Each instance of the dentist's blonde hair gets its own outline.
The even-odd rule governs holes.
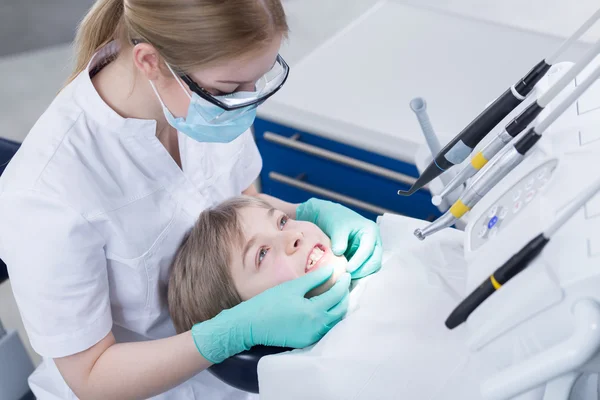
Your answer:
[[[75,68],[69,82],[85,69],[93,56],[100,48],[113,40],[119,40],[121,46],[129,46],[133,39],[143,40],[153,45],[167,63],[182,71],[208,65],[252,52],[262,48],[278,34],[287,35],[288,27],[284,11],[280,0],[97,0],[79,25],[75,41]]]
[[[271,205],[260,198],[247,196],[239,196],[226,201],[212,208],[204,210],[200,215],[194,226],[184,239],[179,248],[171,265],[168,289],[168,301],[169,311],[177,333],[188,331],[195,324],[211,319],[224,310],[234,307],[242,301],[236,288],[230,271],[233,251],[242,252],[245,238],[238,211],[249,207],[271,209]]]

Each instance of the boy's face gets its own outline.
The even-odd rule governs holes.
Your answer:
[[[250,207],[238,211],[245,236],[243,251],[233,251],[231,270],[233,280],[242,300],[247,300],[266,290],[279,284],[302,276],[309,272],[328,264],[334,266],[334,273],[326,283],[308,292],[309,297],[320,294],[329,289],[346,270],[347,260],[342,256],[335,256],[332,252],[330,239],[315,225],[309,222],[292,220],[279,210]]]

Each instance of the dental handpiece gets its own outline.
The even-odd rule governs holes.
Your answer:
[[[598,66],[587,79],[579,85],[543,120],[537,126],[532,128],[503,152],[501,156],[495,158],[485,166],[481,173],[477,175],[471,184],[461,196],[444,215],[423,229],[417,229],[414,233],[419,240],[423,240],[428,236],[451,225],[467,213],[499,182],[524,160],[526,155],[539,140],[544,132],[600,77],[600,66]]]
[[[432,204],[439,205],[446,196],[462,185],[471,177],[484,167],[490,159],[491,159],[514,138],[520,134],[543,111],[545,107],[557,97],[568,85],[600,52],[600,39],[581,57],[581,59],[568,71],[546,92],[535,102],[528,107],[515,118],[507,124],[505,128],[480,151],[473,156],[470,163],[465,166],[447,185],[440,194],[432,198]]]
[[[564,42],[554,54],[538,63],[521,79],[508,89],[480,114],[439,152],[408,191],[398,191],[398,195],[409,196],[455,165],[462,163],[470,154],[475,146],[500,122],[522,102],[530,94],[534,87],[556,61],[561,54],[565,52],[568,48],[600,18],[600,10],[598,10],[568,39]]]

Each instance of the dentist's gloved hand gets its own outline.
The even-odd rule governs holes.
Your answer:
[[[348,308],[350,275],[345,273],[327,292],[309,299],[305,298],[306,293],[324,283],[331,277],[334,269],[330,266],[324,266],[315,271],[293,280],[285,282],[231,308],[223,311],[212,319],[192,326],[192,336],[197,348],[203,357],[213,363],[219,363],[234,355],[258,345],[298,348],[307,347],[320,339],[343,318]]]
[[[296,216],[297,220],[309,221],[315,224],[331,238],[333,252],[337,255],[345,255],[349,261],[347,269],[351,274],[353,279],[358,279],[376,272],[381,268],[382,254],[383,253],[379,227],[374,222],[367,219],[355,212],[339,204],[314,198],[297,206]]]

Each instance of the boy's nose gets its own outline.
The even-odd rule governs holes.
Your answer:
[[[288,231],[286,239],[286,254],[290,255],[293,254],[300,249],[303,241],[303,236],[302,232],[298,231],[294,232]]]

